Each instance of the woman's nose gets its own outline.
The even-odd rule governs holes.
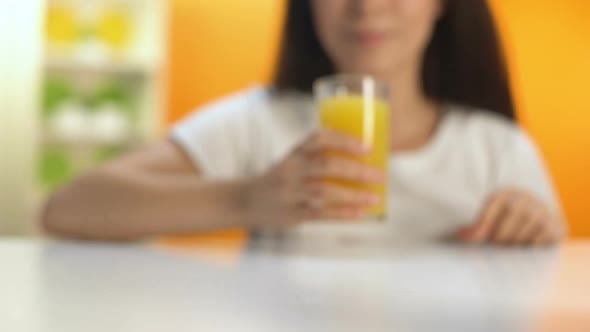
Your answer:
[[[371,16],[375,14],[383,11],[387,8],[395,7],[399,0],[349,0],[350,7],[357,15],[362,17],[367,16]]]

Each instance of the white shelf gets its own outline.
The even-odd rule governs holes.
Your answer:
[[[136,136],[131,134],[123,138],[119,138],[115,140],[108,140],[97,138],[88,137],[77,139],[66,139],[48,134],[44,134],[41,138],[41,145],[46,146],[62,146],[78,148],[94,148],[102,146],[108,146],[131,147],[142,143],[142,139]]]
[[[145,77],[156,73],[160,70],[157,66],[151,65],[135,60],[122,59],[118,60],[89,60],[73,57],[65,57],[49,56],[46,58],[45,65],[46,69],[54,71],[90,73],[98,73],[110,75],[123,75],[140,76]]]
[[[133,123],[124,134],[115,139],[101,134],[92,133],[92,124],[85,133],[70,133],[69,135],[55,134],[47,119],[39,118],[37,122],[38,130],[36,140],[38,152],[46,151],[54,148],[63,149],[69,158],[73,158],[76,172],[81,173],[98,165],[96,155],[104,148],[126,149],[138,146],[154,139],[158,136],[165,105],[166,94],[165,85],[166,46],[168,19],[168,0],[49,0],[49,3],[69,3],[79,11],[78,15],[85,16],[84,12],[91,12],[100,7],[115,4],[128,4],[132,10],[133,37],[128,45],[120,50],[111,49],[99,40],[86,40],[74,45],[46,44],[41,63],[42,77],[46,79],[53,77],[62,78],[70,83],[76,95],[74,99],[90,95],[104,84],[117,83],[129,88],[134,95]],[[44,199],[49,192],[37,182],[38,201]]]

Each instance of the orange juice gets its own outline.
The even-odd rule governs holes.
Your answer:
[[[321,127],[345,133],[354,136],[371,148],[371,152],[365,156],[361,157],[359,161],[382,171],[387,175],[387,169],[390,146],[389,129],[389,104],[383,100],[352,95],[346,96],[338,96],[322,101],[319,106]],[[356,183],[345,182],[339,181],[339,184],[372,192],[382,197],[382,202],[368,211],[371,217],[382,219],[386,216],[387,196],[387,188],[386,183],[371,185],[363,185]]]

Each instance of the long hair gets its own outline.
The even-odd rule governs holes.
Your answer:
[[[424,55],[422,67],[422,87],[426,96],[440,102],[451,103],[493,112],[513,120],[515,116],[513,100],[510,89],[508,74],[495,23],[489,6],[485,0],[445,0],[446,9],[436,25]],[[293,90],[310,93],[315,79],[335,73],[334,66],[321,45],[314,25],[310,0],[289,0],[286,24],[274,84],[278,91]]]

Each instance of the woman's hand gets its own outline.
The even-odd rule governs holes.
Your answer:
[[[289,156],[262,176],[252,180],[247,187],[245,194],[247,226],[277,227],[296,224],[302,221],[318,219],[347,220],[360,218],[366,213],[367,209],[379,203],[381,198],[371,193],[336,184],[340,181],[350,181],[361,184],[371,184],[385,181],[385,174],[355,160],[369,152],[361,142],[352,137],[332,131],[323,130],[312,135],[292,152]]]
[[[458,234],[459,239],[467,243],[480,243],[489,242],[499,245],[523,245],[546,246],[556,244],[565,236],[565,228],[561,221],[555,217],[545,203],[528,193],[522,191],[507,189],[498,192],[492,195],[484,207],[479,219],[474,225],[462,230]]]

